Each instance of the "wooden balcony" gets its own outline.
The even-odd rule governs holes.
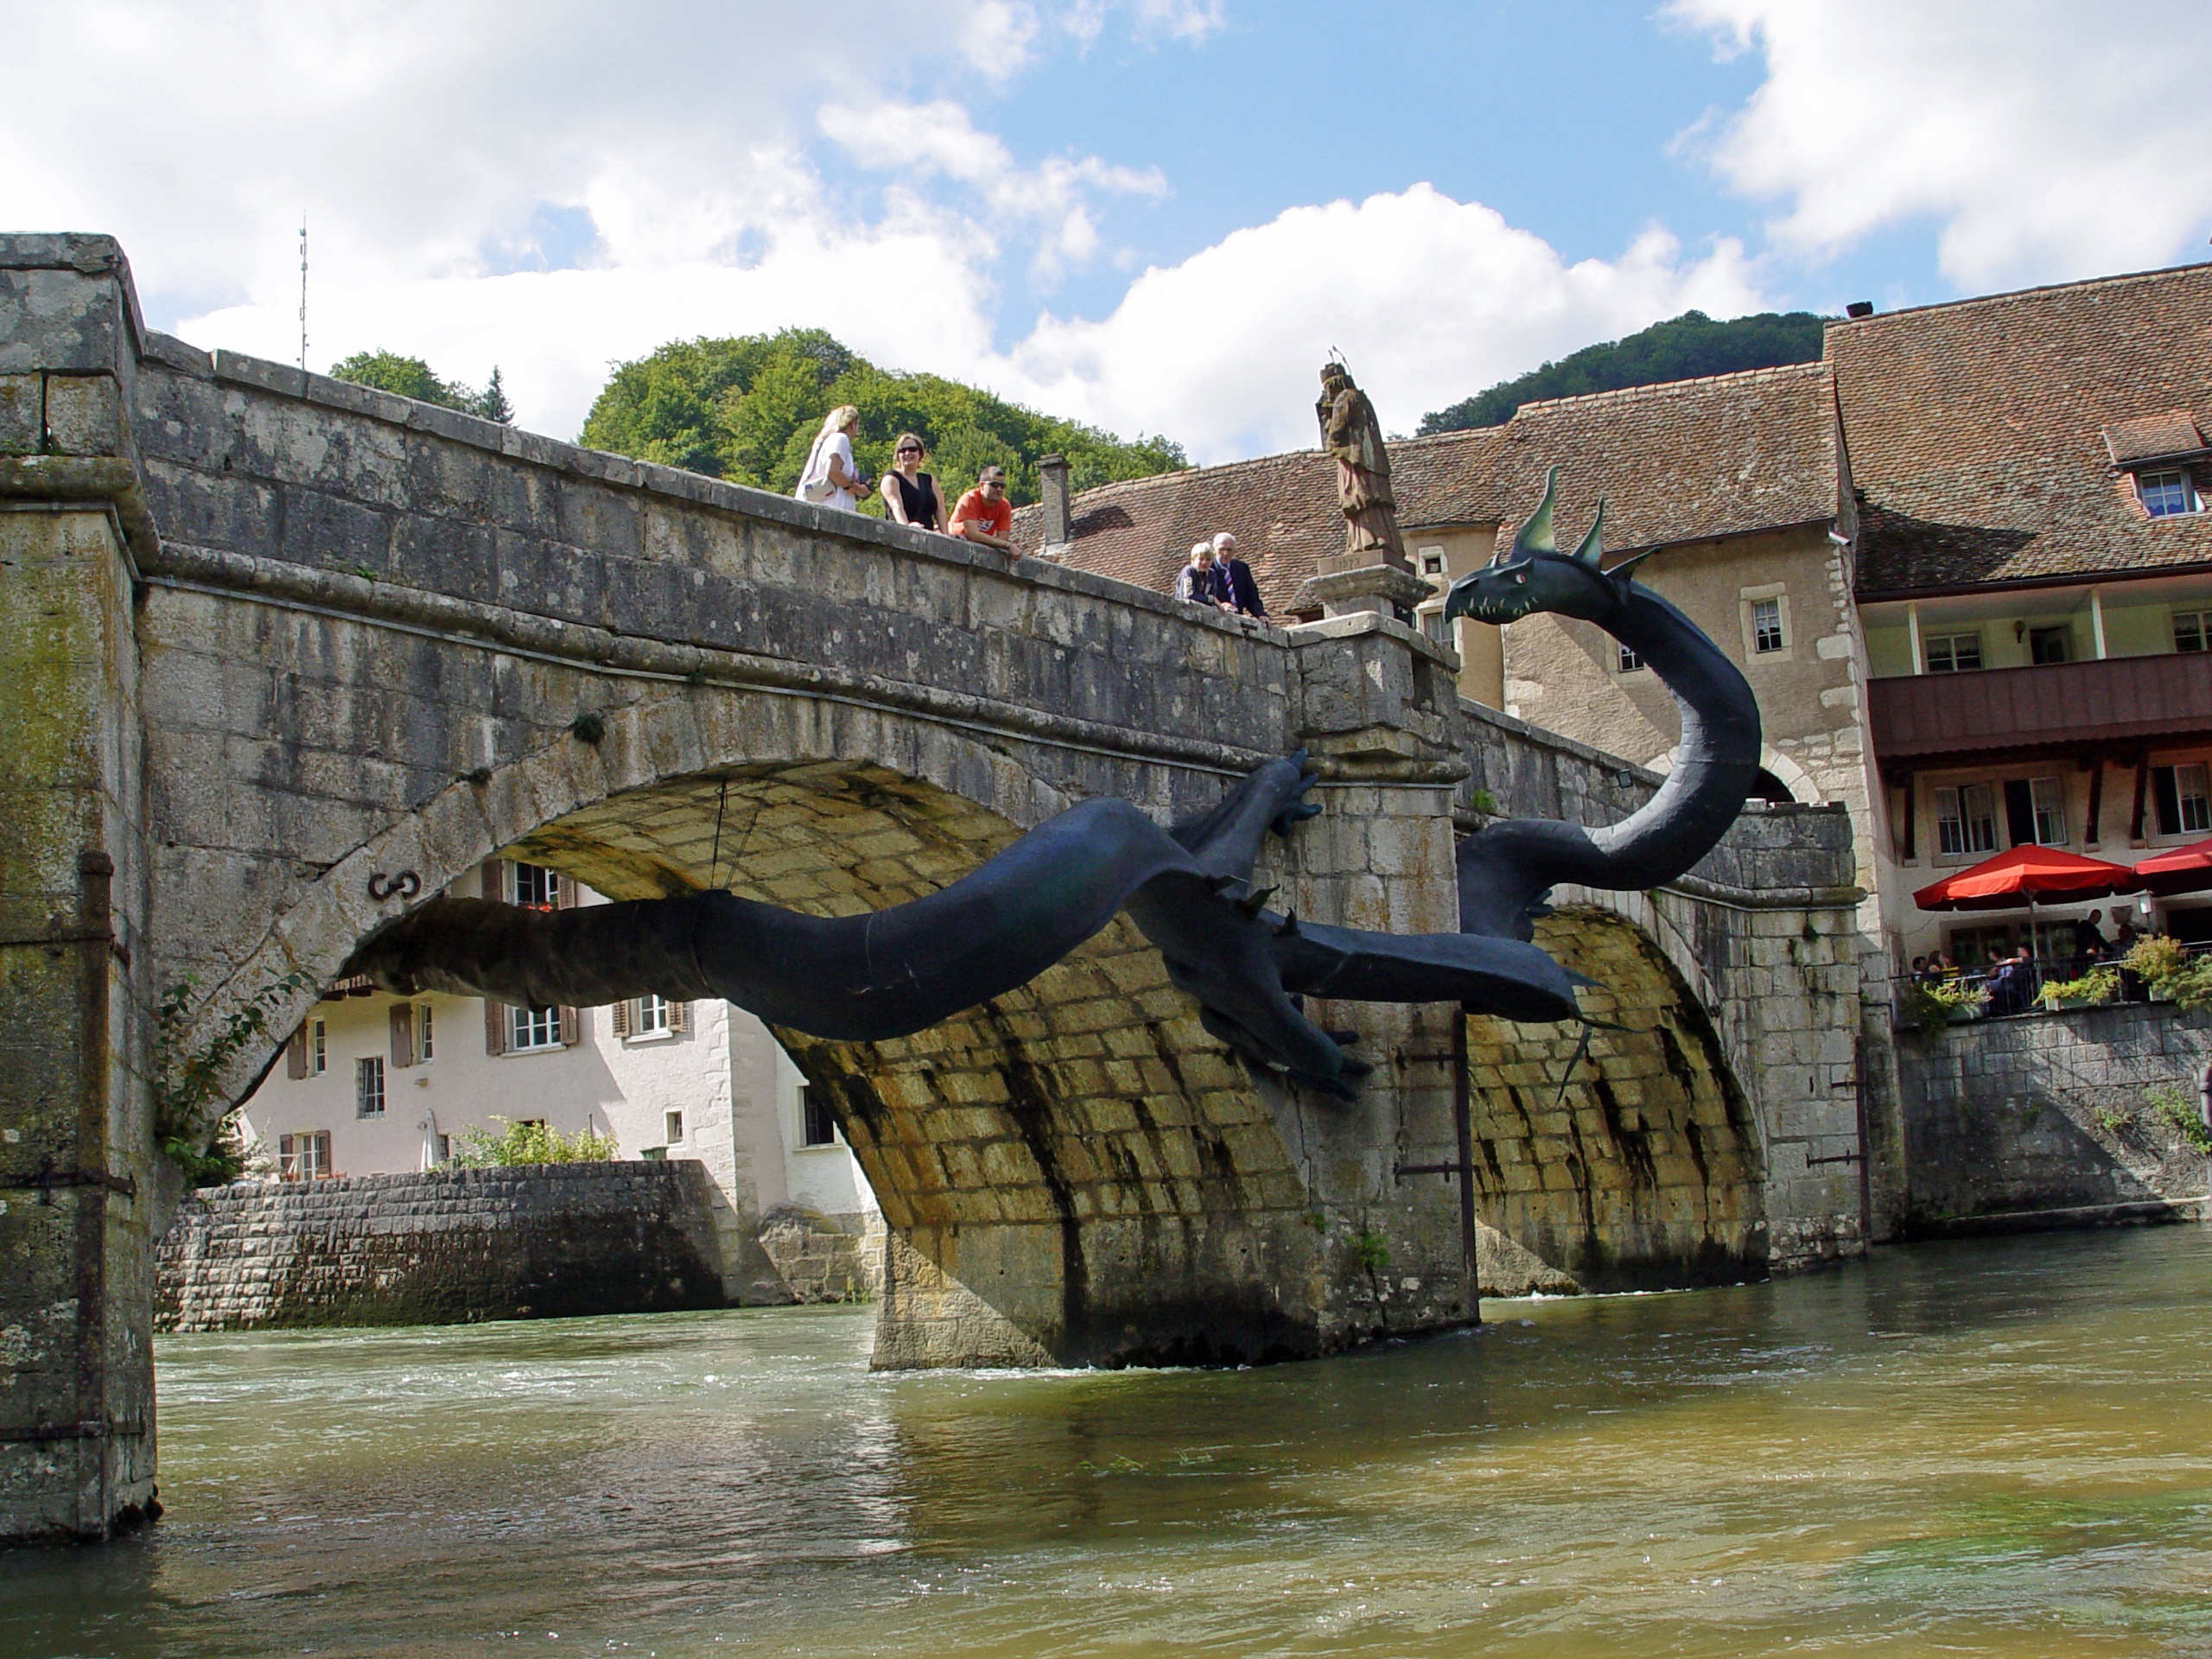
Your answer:
[[[2212,736],[2212,652],[2145,656],[2055,664],[1877,679],[1868,683],[1874,751],[1881,765],[1992,752],[2087,748],[2120,741],[2135,746],[2147,739],[2183,743]]]

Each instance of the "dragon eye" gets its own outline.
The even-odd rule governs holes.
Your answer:
[[[1516,585],[1525,585],[1528,578],[1525,572],[1516,574],[1514,579]]]

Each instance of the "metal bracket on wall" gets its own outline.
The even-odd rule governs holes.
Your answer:
[[[1818,1157],[1808,1156],[1804,1160],[1808,1167],[1841,1163],[1864,1163],[1865,1154],[1859,1151],[1849,1151],[1838,1154]]]
[[[44,933],[25,937],[0,939],[0,949],[56,948],[73,944],[105,943],[126,969],[130,966],[130,955],[128,948],[110,928],[78,926],[58,928]]]
[[[117,1175],[105,1171],[57,1170],[50,1155],[43,1159],[37,1172],[30,1173],[0,1173],[0,1190],[39,1189],[41,1205],[52,1205],[54,1188],[96,1185],[130,1198],[136,1198],[136,1181],[132,1177]]]

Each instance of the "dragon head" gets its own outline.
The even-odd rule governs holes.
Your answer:
[[[1572,554],[1560,554],[1554,540],[1554,515],[1558,467],[1548,469],[1544,495],[1537,508],[1522,525],[1510,548],[1497,554],[1488,564],[1452,582],[1446,595],[1445,618],[1465,616],[1499,626],[1539,612],[1555,613],[1598,622],[1614,613],[1621,601],[1627,582],[1601,569],[1601,530],[1605,509],[1602,500],[1590,530]]]

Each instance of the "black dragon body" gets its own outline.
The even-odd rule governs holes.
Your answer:
[[[1685,697],[1683,761],[1655,800],[1622,825],[1593,832],[1547,821],[1499,822],[1465,841],[1459,852],[1460,933],[1399,936],[1315,924],[1268,909],[1252,876],[1263,839],[1319,812],[1302,753],[1259,766],[1204,817],[1165,830],[1127,802],[1094,798],[1055,816],[938,893],[843,918],[808,916],[719,891],[545,912],[482,900],[437,897],[365,938],[344,968],[401,996],[436,990],[524,1004],[591,1006],[645,995],[727,1000],[774,1024],[833,1040],[882,1041],[909,1034],[1028,982],[1126,912],[1199,1008],[1205,1028],[1249,1060],[1302,1087],[1346,1098],[1369,1067],[1345,1050],[1354,1033],[1323,1031],[1302,1012],[1301,998],[1448,1003],[1519,1021],[1574,1020],[1577,976],[1531,943],[1529,914],[1554,881],[1639,888],[1678,874],[1703,855],[1734,817],[1758,760],[1758,717],[1740,677],[1681,614],[1642,588],[1549,549],[1550,493],[1505,560],[1453,586],[1453,612],[1498,621],[1542,608],[1588,616],[1637,649]],[[1740,707],[1725,697],[1728,676],[1741,691]]]

